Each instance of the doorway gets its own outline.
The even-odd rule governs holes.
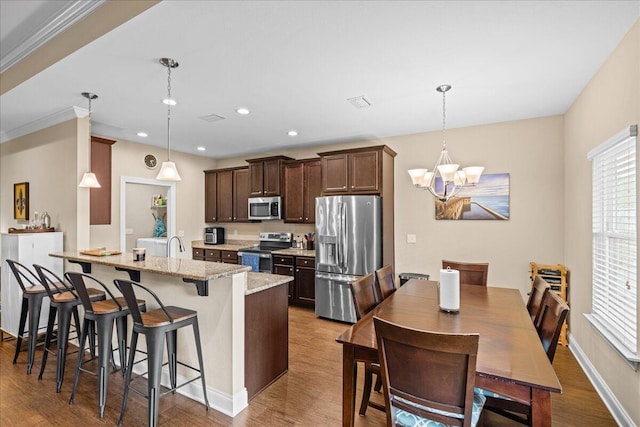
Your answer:
[[[132,252],[132,248],[136,246],[138,238],[154,238],[154,233],[162,235],[157,218],[160,217],[166,230],[165,237],[175,235],[176,199],[175,182],[169,182],[153,179],[122,176],[121,180],[120,193],[120,251],[125,252]],[[159,206],[154,202],[159,194],[166,203]]]

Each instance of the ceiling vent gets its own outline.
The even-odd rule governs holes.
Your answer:
[[[355,108],[366,108],[372,106],[372,102],[368,100],[365,96],[360,96],[356,97],[347,99],[348,102],[352,104]]]
[[[214,114],[209,114],[211,115],[201,116],[200,115],[199,119],[209,122],[215,122],[226,119],[224,117]]]

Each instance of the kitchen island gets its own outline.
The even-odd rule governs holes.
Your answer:
[[[288,346],[286,285],[292,278],[278,275],[250,273],[250,267],[240,265],[176,258],[149,256],[143,261],[133,261],[133,253],[104,256],[84,255],[78,252],[62,252],[49,255],[66,260],[65,271],[76,271],[81,269],[100,280],[118,296],[113,280],[117,278],[138,281],[155,292],[163,303],[192,309],[198,312],[208,398],[213,408],[233,417],[247,406],[249,397],[254,395],[287,371],[288,366],[287,353],[264,351],[264,344],[270,342],[268,338],[255,345],[262,337],[248,334],[259,326],[268,337],[277,337],[279,349]],[[193,340],[186,337],[178,342],[178,357],[186,363],[197,367],[197,357]],[[179,389],[181,393],[203,403],[202,391],[196,382]],[[278,366],[266,374],[261,370],[246,370],[245,366]],[[193,378],[190,370],[179,370],[180,379]],[[153,301],[141,293],[140,297],[147,300],[147,308],[156,308]],[[147,368],[141,362],[134,371],[144,372]],[[163,384],[168,383],[168,373],[163,372]],[[269,323],[269,328],[265,330],[265,323]]]

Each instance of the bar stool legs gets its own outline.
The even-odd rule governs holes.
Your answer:
[[[46,294],[44,290],[41,292],[23,295],[22,305],[18,332],[17,337],[16,349],[13,361],[14,365],[16,363],[20,352],[25,328],[27,314],[29,314],[27,357],[27,374],[31,374],[36,349],[40,315],[42,305],[42,301]]]
[[[41,365],[38,380],[42,379],[51,345],[56,314],[58,315],[58,329],[56,359],[56,392],[59,393],[63,382],[65,369],[71,318],[73,316],[75,324],[76,330],[79,330],[80,324],[77,306],[70,306],[62,303],[59,307],[51,306],[50,311]]]

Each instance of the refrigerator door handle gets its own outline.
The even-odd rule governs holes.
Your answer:
[[[345,271],[348,265],[347,255],[348,253],[347,247],[348,243],[347,242],[347,205],[342,203],[341,210],[341,238],[342,236],[341,248],[343,255],[343,262],[341,266]]]
[[[343,267],[343,262],[342,258],[343,254],[342,241],[341,243],[342,227],[342,206],[340,203],[338,211],[338,217],[336,226],[337,230],[336,241],[336,264],[342,271]]]

